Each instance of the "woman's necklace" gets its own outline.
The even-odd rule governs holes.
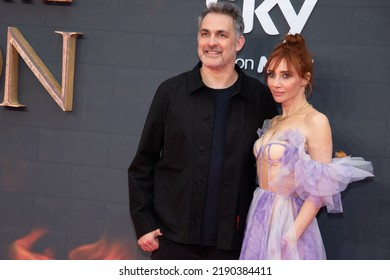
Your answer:
[[[284,117],[281,116],[283,115],[279,115],[277,119],[277,121],[282,121],[286,119],[299,114],[305,109],[310,106],[312,105],[306,102],[305,104],[296,111],[292,113],[287,115]]]

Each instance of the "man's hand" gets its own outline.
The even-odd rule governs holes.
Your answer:
[[[143,250],[147,252],[152,252],[158,249],[159,247],[159,241],[157,237],[162,235],[160,231],[160,229],[158,229],[144,235],[138,239],[138,244],[141,248]]]

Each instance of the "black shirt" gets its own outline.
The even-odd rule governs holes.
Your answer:
[[[219,208],[219,197],[222,186],[223,168],[225,150],[226,130],[226,125],[229,107],[229,101],[237,86],[237,82],[232,86],[225,89],[209,89],[210,93],[213,94],[215,107],[212,140],[208,177],[206,188],[205,205],[202,219],[201,240],[201,245],[210,246],[216,245],[217,240],[217,236]]]

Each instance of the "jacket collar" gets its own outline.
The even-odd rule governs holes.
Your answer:
[[[195,67],[189,72],[190,77],[189,82],[189,94],[197,93],[199,89],[204,88],[206,87],[201,78],[200,69],[202,65],[203,64],[199,61]],[[234,95],[238,94],[243,96],[245,99],[250,100],[250,95],[247,93],[249,92],[246,88],[245,83],[243,83],[244,78],[245,80],[246,75],[238,65],[236,63],[235,68],[235,69],[238,74],[238,86],[236,87],[236,91],[237,91]]]

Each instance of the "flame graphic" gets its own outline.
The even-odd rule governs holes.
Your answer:
[[[31,248],[35,242],[48,232],[44,229],[38,229],[33,231],[25,237],[18,240],[14,242],[11,246],[10,251],[10,255],[11,259],[20,260],[48,260],[53,259],[54,253],[49,249],[45,249],[44,254],[35,253],[31,251]]]
[[[128,249],[129,247],[129,243],[124,241],[108,241],[104,235],[101,239],[94,243],[82,245],[70,251],[67,257],[71,260],[124,260],[135,259],[130,253]],[[36,229],[24,237],[19,239],[12,243],[9,252],[10,259],[19,260],[54,260],[54,252],[50,249],[45,249],[43,253],[37,253],[32,251],[32,246],[48,232],[44,229]]]
[[[110,243],[107,240],[104,236],[96,242],[91,244],[83,245],[77,248],[72,250],[69,254],[69,259],[74,260],[124,260],[131,259],[131,257],[128,252],[127,252],[122,248],[126,248],[123,243],[117,241]]]

